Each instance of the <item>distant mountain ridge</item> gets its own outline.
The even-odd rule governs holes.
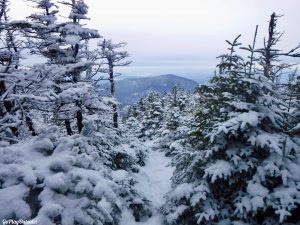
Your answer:
[[[127,78],[120,80],[116,80],[116,97],[121,104],[126,105],[135,103],[144,95],[149,91],[155,91],[161,94],[169,91],[176,85],[177,85],[187,90],[192,91],[198,86],[198,83],[192,80],[186,78],[171,74],[164,75],[155,76],[147,77]]]

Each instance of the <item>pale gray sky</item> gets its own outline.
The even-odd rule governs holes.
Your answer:
[[[196,79],[207,74],[212,74],[217,61],[216,57],[226,50],[225,38],[231,40],[238,34],[242,34],[241,41],[245,44],[251,43],[256,24],[260,25],[258,43],[262,45],[262,38],[267,32],[267,22],[271,13],[274,12],[285,15],[278,22],[278,28],[286,34],[281,45],[285,48],[292,48],[300,42],[299,24],[300,20],[300,0],[294,0],[169,0],[84,0],[89,6],[90,27],[97,29],[103,37],[112,39],[116,42],[123,41],[128,43],[128,50],[134,63],[129,67],[122,69],[123,74],[134,75],[154,75],[170,73],[192,77]],[[24,19],[31,11],[25,0],[11,0],[12,17],[16,19]]]

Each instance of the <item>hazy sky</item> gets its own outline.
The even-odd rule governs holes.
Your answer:
[[[217,61],[215,57],[226,51],[225,39],[232,40],[237,34],[242,34],[241,42],[248,45],[252,40],[256,24],[260,25],[258,44],[262,44],[262,39],[267,30],[267,22],[271,13],[274,12],[285,15],[278,22],[278,28],[286,34],[281,46],[288,49],[294,47],[300,42],[299,24],[300,20],[300,0],[294,0],[105,0],[84,0],[90,6],[89,15],[89,26],[98,30],[103,37],[112,39],[116,42],[123,41],[129,43],[127,48],[133,61],[130,67],[122,69],[123,74],[134,75],[154,75],[170,73],[192,77],[198,80],[203,76],[212,74]],[[25,18],[30,11],[25,0],[11,0],[12,17],[18,19]]]

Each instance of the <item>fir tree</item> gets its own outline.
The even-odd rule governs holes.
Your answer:
[[[110,96],[114,98],[115,98],[116,87],[115,86],[115,77],[121,74],[119,74],[115,72],[115,68],[118,67],[128,66],[131,62],[132,61],[122,61],[125,59],[130,56],[129,55],[126,51],[122,51],[118,49],[123,48],[127,45],[125,42],[115,44],[110,40],[106,40],[104,39],[103,41],[98,44],[101,48],[100,54],[101,56],[105,61],[104,62],[107,66],[107,68],[102,69],[102,72],[106,72],[109,76],[108,81],[109,79],[110,87]],[[113,126],[118,129],[118,114],[117,103],[113,103],[112,105],[113,111]]]
[[[228,41],[230,53],[222,56],[222,62],[218,65],[220,73],[211,79],[208,85],[201,86],[198,91],[202,99],[203,109],[197,115],[196,120],[197,124],[191,139],[194,146],[193,150],[183,152],[183,154],[176,157],[176,171],[173,178],[176,185],[175,189],[169,194],[167,202],[164,207],[167,224],[286,224],[290,222],[295,223],[299,218],[297,214],[299,207],[299,165],[299,139],[288,134],[285,129],[286,105],[278,93],[273,77],[257,70],[248,74],[243,58],[235,54],[235,48],[240,45],[237,38],[232,42]],[[272,59],[269,65],[273,64]]]
[[[10,20],[8,15],[9,11],[9,0],[2,0],[0,3],[0,38],[1,42],[0,47],[0,93],[1,97],[0,106],[0,125],[1,141],[7,141],[11,143],[17,142],[26,136],[35,136],[36,132],[28,109],[28,105],[23,101],[20,101],[16,96],[24,94],[23,89],[24,76],[25,72],[19,69],[20,63],[21,52],[24,48],[22,41],[15,38],[20,35],[19,30],[14,29],[14,22]]]
[[[163,112],[161,98],[159,94],[155,92],[150,92],[141,100],[144,102],[144,106],[140,109],[143,110],[143,107],[145,108],[144,114],[140,115],[141,117],[141,135],[142,137],[151,138],[158,133],[157,132],[157,131],[160,127],[161,122],[163,118]]]
[[[50,0],[41,0],[39,1],[33,1],[40,12],[30,15],[27,21],[18,22],[24,35],[28,40],[28,46],[33,54],[38,54],[46,58],[47,62],[44,66],[38,65],[33,68],[33,75],[40,73],[39,80],[43,80],[43,84],[37,84],[37,82],[32,82],[39,88],[34,88],[34,93],[36,103],[34,108],[38,111],[49,112],[51,119],[58,125],[64,125],[67,134],[71,135],[75,133],[74,128],[76,128],[77,132],[81,134],[84,124],[84,112],[90,112],[84,104],[86,98],[95,98],[95,95],[88,97],[89,93],[92,93],[93,85],[92,77],[86,76],[85,72],[92,66],[93,62],[89,61],[85,58],[87,45],[89,40],[100,37],[97,31],[85,27],[81,24],[81,20],[87,19],[86,15],[88,7],[83,1],[78,1],[62,2],[62,4],[69,6],[71,10],[68,21],[64,22],[58,21],[56,17],[58,7]],[[41,100],[50,94],[50,97],[43,102]],[[49,94],[49,87],[51,90]]]

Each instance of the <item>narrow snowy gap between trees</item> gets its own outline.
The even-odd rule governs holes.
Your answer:
[[[170,166],[171,159],[170,157],[166,157],[164,152],[160,149],[155,149],[155,141],[147,141],[143,144],[145,144],[149,150],[147,159],[146,160],[146,165],[140,169],[139,173],[135,175],[135,179],[139,182],[135,186],[136,190],[140,193],[144,194],[145,197],[151,201],[150,203],[152,210],[152,216],[149,218],[144,218],[144,221],[136,222],[130,211],[126,210],[122,213],[121,225],[158,225],[162,224],[162,216],[159,209],[164,204],[165,200],[164,196],[171,190],[171,179],[173,172],[174,168]]]

